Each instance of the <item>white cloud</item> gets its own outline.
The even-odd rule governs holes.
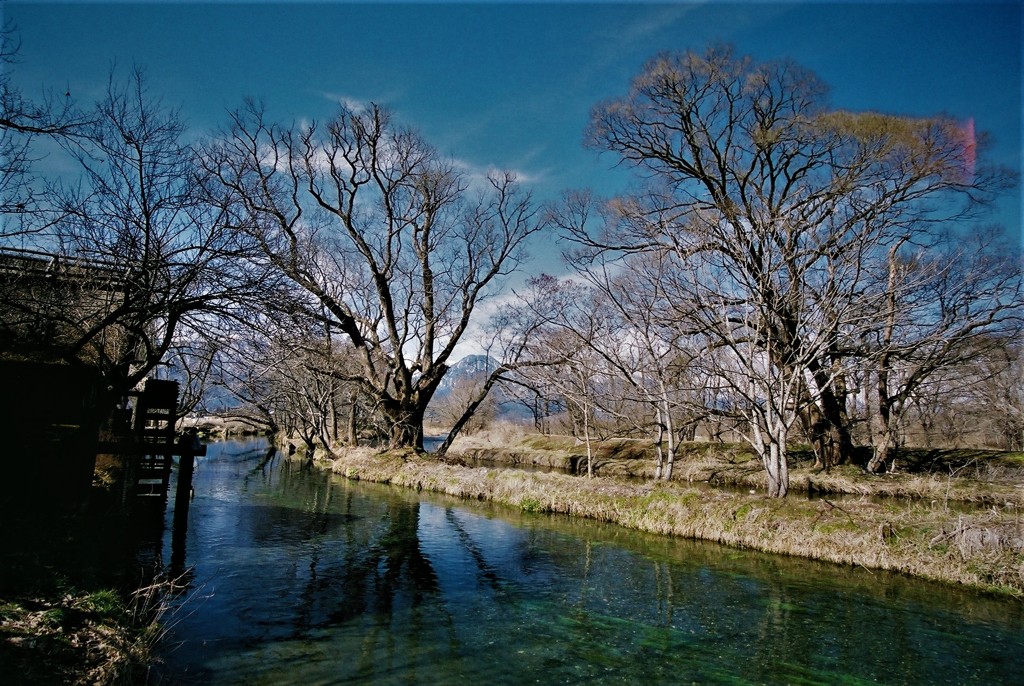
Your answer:
[[[502,174],[507,171],[513,174],[518,184],[523,187],[537,186],[544,182],[545,176],[544,172],[533,173],[520,169],[503,169],[492,165],[484,166],[478,165],[463,159],[451,157],[449,160],[457,171],[465,177],[469,184],[470,189],[479,190],[487,190],[491,188],[489,178],[495,174]]]
[[[321,95],[327,100],[341,105],[356,114],[360,114],[369,110],[371,105],[372,100],[364,100],[346,95],[329,92],[322,92]]]

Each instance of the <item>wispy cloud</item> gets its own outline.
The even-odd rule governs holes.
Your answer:
[[[620,47],[630,47],[648,45],[652,37],[690,15],[700,10],[706,3],[693,2],[676,5],[653,6],[650,13],[638,15],[636,19],[619,26],[614,34],[615,40]]]
[[[367,97],[361,97],[330,91],[319,91],[319,96],[326,100],[343,106],[357,114],[366,112],[374,104],[386,107],[390,107],[401,99],[401,93],[399,89],[389,93],[381,93]]]
[[[599,39],[605,48],[597,55],[598,59],[590,64],[588,74],[603,74],[608,66],[617,63],[625,53],[657,44],[658,35],[691,15],[700,11],[706,3],[693,2],[673,5],[651,5],[648,12],[640,13],[631,21],[615,26],[613,31],[609,30],[603,31]]]
[[[457,171],[461,173],[468,182],[471,189],[485,190],[490,188],[490,177],[507,172],[512,173],[520,186],[526,187],[537,186],[544,181],[545,176],[542,172],[534,173],[520,169],[505,169],[490,165],[483,166],[475,164],[466,160],[452,157],[448,159]]]
[[[339,104],[356,114],[360,114],[369,110],[371,105],[372,100],[366,100],[349,96],[349,95],[340,94],[329,92],[321,92],[323,98],[331,102]]]

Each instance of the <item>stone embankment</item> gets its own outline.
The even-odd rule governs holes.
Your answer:
[[[235,419],[212,416],[206,416],[194,417],[188,416],[180,419],[180,428],[184,429],[195,428],[202,437],[212,440],[249,436],[265,435],[265,432],[258,430],[250,424]]]

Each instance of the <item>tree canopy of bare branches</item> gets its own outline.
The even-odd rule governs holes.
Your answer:
[[[255,294],[272,285],[265,270],[241,262],[251,246],[226,230],[219,206],[207,201],[203,171],[195,165],[196,151],[184,141],[185,125],[179,113],[148,93],[144,74],[137,68],[125,82],[111,75],[105,95],[76,127],[74,136],[58,138],[75,172],[36,187],[46,228],[31,235],[40,251],[12,258],[35,267],[12,270],[4,282],[4,304],[0,316],[5,342],[15,349],[100,369],[111,399],[121,398],[160,365],[177,360],[190,393],[187,404],[194,404],[227,322],[242,320]]]
[[[474,311],[494,283],[518,266],[525,239],[544,225],[528,194],[522,191],[511,173],[495,172],[476,185],[415,133],[394,123],[389,113],[376,105],[363,112],[344,108],[329,123],[287,128],[266,120],[260,107],[251,103],[234,115],[230,130],[210,147],[204,162],[226,190],[224,206],[232,231],[258,243],[264,260],[290,283],[289,308],[347,336],[359,359],[359,372],[342,379],[360,384],[392,426],[390,446],[422,448],[422,415],[445,373],[456,346],[468,329]]]
[[[587,138],[592,146],[611,152],[643,173],[643,190],[597,207],[584,195],[573,196],[565,205],[560,222],[575,240],[578,265],[638,252],[670,253],[680,268],[671,316],[687,331],[704,336],[708,349],[721,351],[715,373],[750,410],[750,441],[766,464],[772,495],[785,495],[785,450],[790,428],[803,416],[825,465],[849,458],[853,447],[847,413],[849,360],[861,367],[884,366],[896,339],[877,336],[896,301],[928,301],[915,315],[918,325],[926,315],[933,331],[988,330],[1016,321],[1020,300],[1020,267],[1010,259],[998,272],[972,271],[937,291],[933,288],[888,277],[895,260],[911,261],[923,245],[935,251],[937,229],[971,220],[1013,180],[1009,172],[974,162],[975,143],[949,118],[912,118],[828,109],[825,86],[811,73],[790,62],[759,63],[720,46],[702,53],[663,54],[648,62],[626,95],[594,107]],[[901,350],[917,344],[949,359],[957,343],[937,346],[907,334]],[[956,325],[947,325],[951,296],[958,298]]]
[[[39,153],[33,149],[35,144],[40,137],[53,139],[74,137],[87,120],[84,114],[77,111],[68,92],[61,98],[50,95],[34,101],[12,83],[12,72],[15,67],[20,46],[15,28],[8,24],[0,28],[0,218],[0,235],[7,240],[20,236],[40,232],[48,223],[40,218],[46,203],[41,203],[32,170],[32,164]]]

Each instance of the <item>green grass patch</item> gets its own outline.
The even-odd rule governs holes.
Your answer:
[[[839,520],[817,525],[817,530],[824,534],[829,534],[843,532],[857,532],[861,530],[861,526],[851,520]]]
[[[81,606],[87,611],[96,614],[101,618],[108,619],[118,618],[125,614],[126,610],[124,602],[118,593],[109,589],[94,592],[87,595],[81,602]]]
[[[744,503],[734,510],[732,519],[736,520],[746,520],[753,508],[753,503]]]
[[[520,500],[520,507],[523,512],[542,512],[544,508],[541,502],[536,498],[527,496]]]

